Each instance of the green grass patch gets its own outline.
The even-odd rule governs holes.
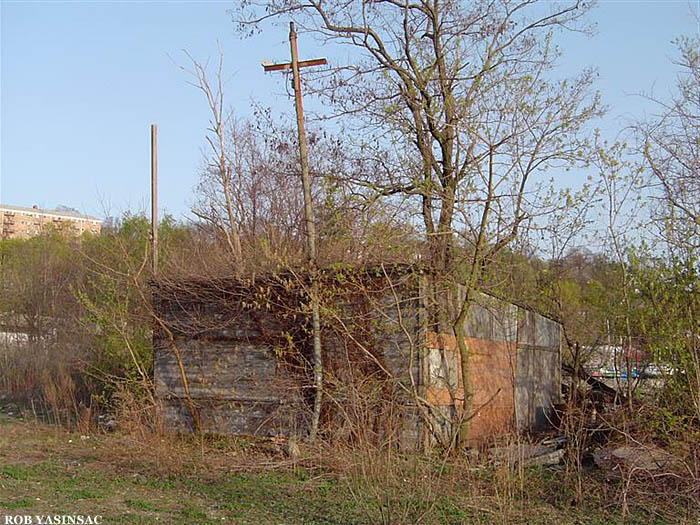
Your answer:
[[[144,511],[156,511],[160,509],[151,503],[140,499],[127,499],[125,502],[128,506],[134,509]]]
[[[666,500],[630,495],[629,514],[623,518],[615,499],[621,489],[619,482],[607,480],[598,470],[582,472],[585,479],[582,494],[575,494],[573,480],[563,469],[543,467],[514,471],[488,469],[459,472],[459,465],[435,471],[429,458],[398,458],[388,471],[370,469],[369,473],[358,470],[336,471],[316,467],[242,472],[237,469],[225,470],[216,455],[219,448],[243,446],[245,442],[221,440],[210,450],[181,448],[182,463],[176,463],[169,458],[162,471],[156,456],[113,453],[113,446],[91,450],[64,444],[67,440],[18,422],[12,439],[3,444],[3,464],[0,468],[0,514],[85,514],[88,509],[99,509],[106,523],[142,524],[161,523],[187,523],[198,524],[231,523],[254,525],[270,523],[305,524],[369,524],[383,521],[397,524],[421,522],[426,524],[547,523],[573,524],[634,523],[649,525],[692,520],[697,518],[681,505],[666,507]],[[105,444],[113,439],[117,446],[124,439],[117,436],[104,436]],[[445,475],[437,481],[437,471]]]
[[[79,489],[77,490],[72,490],[66,494],[70,500],[86,500],[84,499],[90,500],[101,499],[102,496],[90,490],[86,489]]]
[[[29,473],[27,469],[23,467],[15,465],[8,465],[1,468],[0,472],[4,476],[13,479],[22,481],[26,481],[29,477]]]
[[[142,525],[150,525],[154,523],[154,519],[152,517],[129,513],[125,513],[110,517],[105,517],[104,519],[105,523],[125,524]],[[162,520],[161,523],[167,523],[167,520]]]
[[[35,502],[32,500],[27,498],[23,498],[17,500],[5,502],[0,502],[0,506],[9,510],[18,509],[30,508],[34,506]]]
[[[201,520],[207,517],[206,513],[197,505],[193,504],[187,501],[180,510],[180,514],[185,518],[189,520]]]

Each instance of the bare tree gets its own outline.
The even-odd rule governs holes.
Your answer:
[[[432,322],[436,330],[453,330],[460,347],[466,414],[469,410],[468,350],[464,341],[463,327],[484,268],[496,253],[515,239],[522,224],[548,204],[537,198],[536,174],[546,168],[560,167],[582,159],[585,142],[582,137],[586,122],[602,113],[597,98],[589,93],[595,72],[587,70],[574,79],[554,81],[552,73],[558,54],[552,38],[555,30],[578,30],[589,5],[582,2],[536,2],[520,0],[462,2],[402,1],[368,2],[271,0],[246,2],[234,13],[244,34],[268,18],[292,16],[302,26],[325,39],[351,45],[357,52],[351,63],[322,73],[308,82],[345,121],[361,155],[375,155],[377,171],[351,174],[345,181],[384,197],[403,196],[415,201],[428,249],[428,258],[443,291],[450,290],[454,300],[452,308],[436,300]]]
[[[205,96],[210,113],[210,121],[209,134],[206,138],[212,154],[207,165],[207,171],[218,182],[217,187],[221,190],[223,197],[223,217],[221,215],[215,195],[213,195],[208,209],[197,209],[193,210],[199,217],[218,226],[225,236],[236,266],[241,262],[241,245],[239,219],[235,211],[234,194],[234,159],[231,144],[227,139],[227,128],[231,123],[233,116],[224,106],[223,53],[219,53],[217,69],[214,76],[214,83],[210,82],[207,72],[207,67],[194,59],[189,53],[185,52],[191,63],[189,68],[180,65],[181,69],[193,77],[191,84],[201,90]]]
[[[655,216],[663,236],[671,246],[692,252],[700,247],[700,56],[700,36],[678,38],[676,42],[681,56],[675,63],[680,67],[675,92],[669,102],[650,96],[660,113],[648,121],[639,123],[636,127],[642,141],[644,161],[660,188],[666,205],[660,208],[661,212]]]

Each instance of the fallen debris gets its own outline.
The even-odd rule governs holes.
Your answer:
[[[553,439],[537,445],[522,443],[504,447],[495,447],[489,450],[489,454],[495,461],[496,465],[507,463],[514,464],[521,464],[526,467],[535,466],[554,465],[559,463],[564,457],[565,451],[562,447],[566,441],[561,439]]]
[[[558,449],[543,455],[532,457],[525,460],[522,463],[524,467],[538,466],[555,465],[560,463],[563,458],[565,453],[565,449]]]
[[[101,430],[110,432],[115,430],[117,426],[117,420],[113,415],[109,414],[105,414],[97,416],[97,428]]]
[[[607,471],[619,473],[623,470],[636,470],[650,472],[664,472],[673,470],[680,465],[680,460],[671,454],[653,445],[643,446],[625,446],[614,448],[600,449],[593,454],[595,465]]]

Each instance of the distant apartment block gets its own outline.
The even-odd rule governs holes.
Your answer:
[[[82,214],[70,209],[60,208],[53,210],[42,209],[35,206],[30,208],[24,207],[0,204],[0,239],[25,239],[39,234],[43,228],[50,224],[60,228],[63,224],[64,229],[78,235],[88,231],[94,234],[99,234],[101,230],[101,222],[98,218],[88,215]]]

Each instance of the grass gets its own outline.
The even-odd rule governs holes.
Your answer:
[[[0,506],[1,506],[9,510],[30,508],[34,506],[34,501],[27,498],[20,499],[1,503]]]
[[[347,499],[347,495],[335,490],[338,482],[312,480],[303,469],[259,472],[223,472],[214,476],[196,461],[198,452],[194,449],[186,456],[181,455],[183,465],[172,464],[170,458],[147,456],[142,464],[138,460],[143,451],[136,442],[125,447],[121,436],[113,435],[92,438],[82,442],[79,437],[56,428],[0,417],[0,462],[4,464],[0,469],[0,516],[12,514],[16,510],[30,509],[33,514],[101,514],[106,523],[219,523],[228,521],[238,523],[361,523],[366,522]],[[178,469],[183,466],[194,473],[185,477]]]
[[[19,480],[26,480],[28,476],[26,469],[19,466],[13,465],[8,465],[3,467],[0,471],[2,475],[12,479]]]
[[[136,499],[126,499],[125,502],[129,507],[135,509],[135,510],[151,512],[159,510],[159,507],[155,506],[152,502]]]
[[[352,465],[355,456],[311,456],[301,465],[292,465],[282,454],[259,444],[238,440],[196,440],[114,434],[93,436],[86,440],[58,428],[0,416],[0,517],[25,513],[50,515],[61,514],[103,515],[104,523],[188,523],[199,524],[228,523],[254,524],[281,523],[330,524],[399,523],[538,523],[614,523],[623,521],[615,498],[620,486],[595,476],[589,479],[586,500],[573,505],[559,469],[542,468],[526,470],[523,480],[516,479],[514,473],[480,470],[469,473],[456,467],[446,469],[443,477],[436,477],[434,465],[428,462],[413,464],[410,476],[394,465],[385,471],[359,473]],[[640,501],[631,507],[626,523],[670,523],[684,520],[693,524],[698,517],[686,509],[659,509],[657,503]]]

